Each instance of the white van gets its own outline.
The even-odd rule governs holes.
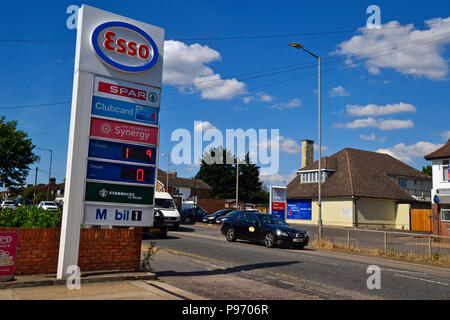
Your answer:
[[[155,209],[159,209],[163,214],[167,222],[168,226],[176,230],[179,228],[180,220],[180,213],[176,208],[172,198],[169,193],[165,192],[155,192]]]

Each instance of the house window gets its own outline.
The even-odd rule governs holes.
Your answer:
[[[400,187],[406,188],[407,182],[406,183],[406,179],[402,178],[399,178],[399,183]]]
[[[450,209],[441,209],[441,221],[450,222]]]
[[[318,171],[313,171],[311,172],[305,172],[301,173],[301,183],[307,183],[318,182]],[[322,171],[321,174],[322,181],[323,183],[328,176],[326,172]]]
[[[443,163],[443,181],[449,181],[448,177],[449,161],[450,160],[444,160]]]

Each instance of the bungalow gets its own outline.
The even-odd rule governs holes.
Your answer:
[[[346,148],[329,157],[323,157],[321,163],[321,179],[322,221],[324,225],[351,227],[386,228],[410,230],[411,226],[410,217],[410,208],[426,208],[431,198],[431,177],[386,154],[354,149]],[[302,168],[298,170],[297,175],[287,186],[288,211],[287,216],[287,222],[294,223],[317,224],[318,218],[318,161],[312,162],[313,142],[309,140],[302,140]]]

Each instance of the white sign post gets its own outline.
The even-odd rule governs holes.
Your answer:
[[[81,225],[153,226],[153,210],[159,138],[159,110],[161,94],[164,41],[164,30],[160,28],[88,6],[83,5],[78,14],[77,37],[72,104],[66,173],[65,192],[57,273],[57,279],[66,278],[71,275],[67,272],[69,266],[77,265]]]

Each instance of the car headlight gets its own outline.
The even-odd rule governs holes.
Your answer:
[[[278,236],[284,236],[288,237],[289,236],[288,233],[280,230],[277,230],[276,233]]]

